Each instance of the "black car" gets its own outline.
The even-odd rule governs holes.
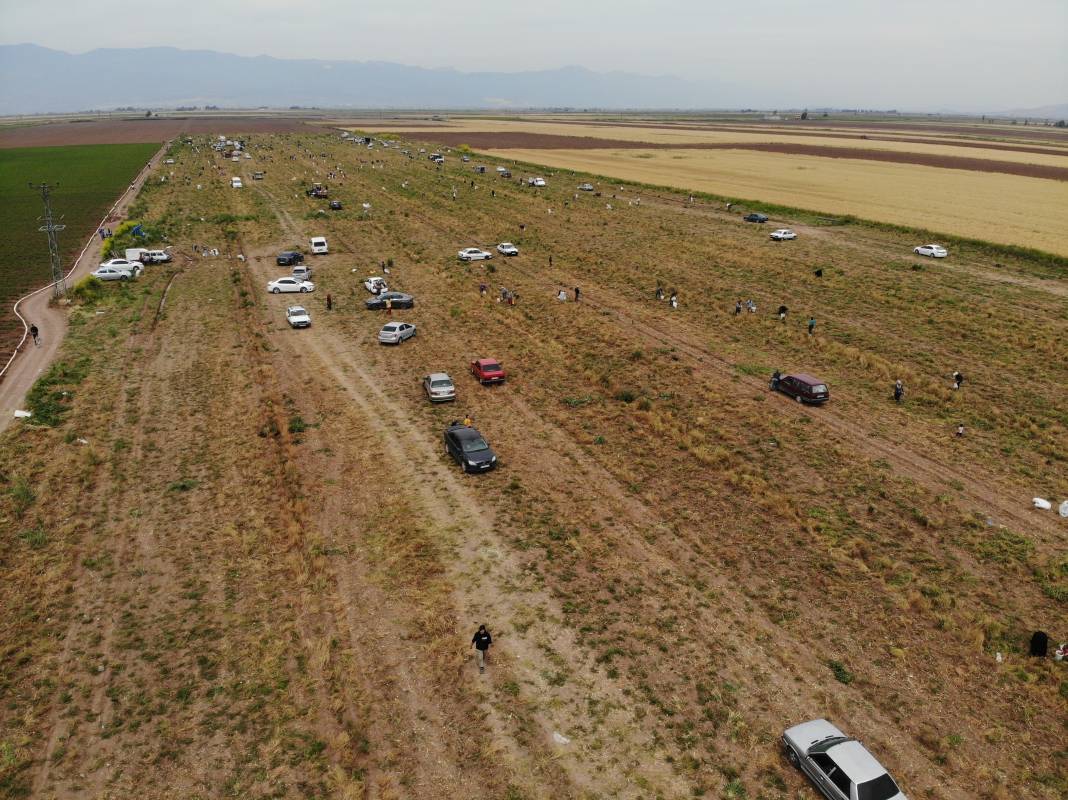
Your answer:
[[[504,171],[499,172],[499,177],[504,178],[509,178],[513,177],[511,172],[507,170],[502,170]]]
[[[497,463],[497,458],[493,450],[478,431],[473,427],[454,422],[445,430],[444,437],[446,453],[459,463],[465,472],[480,472],[494,469]]]
[[[343,206],[340,200],[334,200],[329,203],[330,210],[342,210]]]
[[[760,223],[764,223],[768,221],[768,217],[763,214],[754,212],[747,215],[742,219],[748,222]]]
[[[303,254],[297,251],[286,251],[279,254],[276,259],[277,266],[291,266],[303,263],[304,262],[304,258]]]
[[[409,309],[414,307],[414,297],[405,293],[394,291],[380,292],[376,297],[365,301],[366,310],[379,310],[384,309],[387,299],[392,301],[391,308],[397,309],[401,309],[405,308]]]
[[[811,375],[804,373],[798,373],[783,375],[776,373],[772,378],[769,388],[794,398],[798,403],[821,404],[829,401],[829,390],[826,383]]]

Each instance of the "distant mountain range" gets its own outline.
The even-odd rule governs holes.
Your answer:
[[[157,47],[130,49],[100,49],[77,55],[29,44],[0,46],[0,115],[115,109],[124,107],[171,108],[178,106],[268,107],[381,108],[707,108],[725,105],[723,87],[669,76],[654,77],[618,72],[599,73],[580,67],[524,72],[462,72],[450,69],[428,69],[384,62],[373,62],[278,59],[266,56],[248,57],[209,51]]]
[[[1068,119],[1068,102],[1044,106],[988,113],[987,116],[1015,118],[1042,119],[1049,119],[1053,120]]]

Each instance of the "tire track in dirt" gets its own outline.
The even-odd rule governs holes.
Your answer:
[[[411,476],[423,506],[441,530],[460,530],[473,527],[477,535],[466,535],[454,563],[469,565],[467,573],[454,573],[454,586],[470,585],[480,573],[495,573],[494,580],[480,579],[482,587],[522,585],[522,570],[494,532],[494,523],[442,465],[423,462],[418,472],[433,476],[433,483],[421,479],[419,474]],[[321,366],[355,399],[368,420],[386,442],[393,461],[403,469],[411,459],[412,452],[433,451],[406,419],[391,413],[388,421],[377,409],[392,409],[392,404],[356,360],[319,337],[308,337],[312,349],[319,357]],[[467,610],[467,619],[483,618],[488,610],[497,618],[516,619],[521,612],[520,605],[552,608],[557,619],[561,616],[557,603],[541,592],[528,592],[522,604],[493,588],[484,588],[472,595],[459,590],[458,608]],[[510,668],[526,675],[526,680],[538,684],[538,675],[551,668],[537,648],[527,643],[523,637],[506,637],[503,643],[498,635],[498,654],[503,650],[511,656]],[[522,763],[524,745],[515,740],[509,724],[491,704],[482,704],[498,741],[506,742],[514,764]],[[613,758],[617,763],[643,763],[640,754],[652,745],[643,735],[633,751],[616,754],[607,747],[597,754],[607,774],[611,774]],[[580,680],[586,692],[601,695],[601,701],[625,708],[625,698],[619,694],[609,695],[602,677],[593,674],[588,663]],[[285,234],[299,238],[301,233],[288,213],[284,213],[271,193],[263,189]],[[587,769],[572,760],[566,766],[570,780],[593,791],[601,788],[591,783]],[[573,653],[577,648],[572,631],[562,630],[556,633],[555,649]],[[646,773],[679,792],[685,787],[665,768]],[[549,742],[552,731],[567,726],[542,720],[544,742]],[[546,762],[560,763],[567,757],[559,753],[549,755],[543,751]],[[410,447],[400,448],[395,437],[400,430]],[[352,251],[346,239],[335,232],[332,236]],[[634,719],[627,726],[636,734],[641,728]],[[451,504],[459,504],[459,510],[449,509]],[[278,337],[288,346],[287,337]],[[477,540],[491,543],[488,548]],[[453,502],[443,503],[441,496]],[[617,738],[616,746],[625,744]]]

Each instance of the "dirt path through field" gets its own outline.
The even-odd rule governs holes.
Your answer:
[[[67,329],[67,310],[53,304],[51,284],[16,302],[15,309],[28,325],[36,324],[40,332],[40,345],[36,347],[29,337],[25,338],[14,360],[0,381],[0,432],[10,424],[15,410],[21,408],[26,395],[37,379],[51,364],[57,355]],[[166,149],[165,144],[150,160],[119,199],[107,219],[108,224],[117,223],[135,198],[143,183],[158,164]],[[99,264],[103,242],[94,230],[89,237],[88,246],[75,263],[66,279],[68,289]]]

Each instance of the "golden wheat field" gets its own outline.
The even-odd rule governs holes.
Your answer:
[[[642,182],[763,201],[942,231],[952,234],[1035,248],[1068,255],[1068,185],[1056,181],[910,165],[743,151],[602,150],[509,150],[494,151],[496,156]]]

